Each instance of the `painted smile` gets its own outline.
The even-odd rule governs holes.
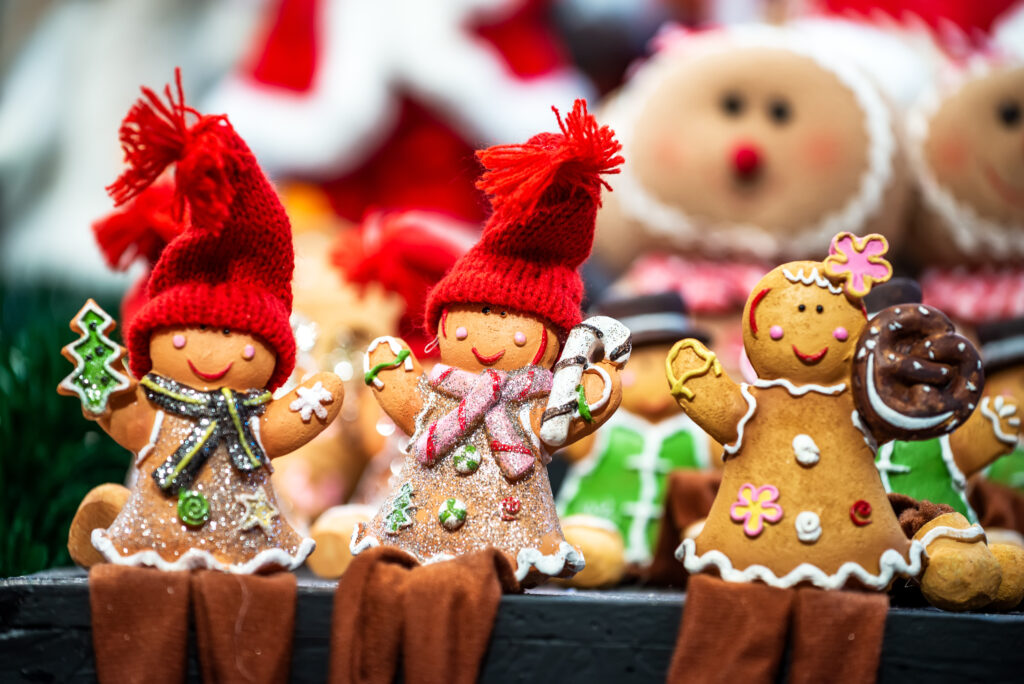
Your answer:
[[[1014,206],[1020,207],[1024,207],[1024,194],[1001,179],[994,169],[987,165],[983,165],[983,171],[990,184],[1005,202]]]
[[[188,365],[191,371],[197,376],[206,381],[215,381],[224,377],[232,367],[233,362],[229,362],[227,366],[220,371],[215,373],[206,373],[201,371],[195,366],[191,360],[188,360]]]
[[[486,366],[492,365],[500,360],[505,355],[505,348],[492,355],[488,356],[481,355],[474,346],[471,350],[476,359],[482,364]]]
[[[795,344],[792,347],[793,351],[800,361],[806,364],[814,364],[822,360],[825,356],[828,350],[828,345],[815,354],[805,354],[800,351]]]

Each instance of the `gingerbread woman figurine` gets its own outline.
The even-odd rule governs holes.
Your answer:
[[[92,333],[88,349],[76,359],[76,343],[65,349],[80,364],[61,386],[61,392],[81,394],[85,414],[135,456],[138,475],[126,504],[109,527],[91,530],[92,544],[111,564],[153,566],[165,570],[215,569],[238,574],[297,568],[313,549],[313,542],[297,533],[280,514],[270,481],[271,459],[289,453],[319,434],[338,414],[343,400],[343,384],[334,373],[319,373],[279,399],[271,395],[288,377],[295,363],[295,343],[289,323],[293,253],[289,222],[275,192],[248,149],[224,116],[202,116],[184,104],[179,73],[176,94],[168,86],[165,102],[149,89],[127,115],[120,134],[130,168],[108,189],[119,204],[145,190],[169,164],[175,164],[175,201],[190,213],[187,228],[167,245],[153,269],[144,306],[130,320],[125,333],[131,377],[116,362],[121,350],[108,340],[95,340],[105,321],[90,301],[75,322]],[[114,363],[101,368],[92,360],[98,353]]]
[[[560,124],[561,133],[541,133],[524,144],[492,147],[478,154],[487,170],[478,186],[489,194],[494,210],[478,243],[463,256],[431,292],[426,309],[426,327],[439,343],[440,362],[426,375],[402,340],[379,338],[368,347],[366,379],[387,414],[411,437],[398,484],[369,523],[360,525],[351,539],[353,555],[375,545],[393,545],[409,552],[422,562],[438,561],[489,546],[497,547],[516,563],[518,580],[527,587],[550,577],[569,577],[584,567],[581,553],[566,542],[561,532],[546,469],[549,453],[596,430],[617,408],[622,393],[618,372],[629,356],[629,332],[614,320],[600,316],[581,323],[582,282],[577,269],[589,254],[603,174],[612,173],[621,162],[612,130],[598,126],[581,99]]]

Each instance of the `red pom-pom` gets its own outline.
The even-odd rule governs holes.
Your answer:
[[[489,195],[495,212],[530,214],[549,190],[572,190],[578,188],[590,194],[596,204],[600,205],[600,187],[609,187],[599,175],[618,173],[623,159],[618,153],[622,148],[609,126],[599,126],[595,118],[588,113],[585,99],[578,99],[564,121],[556,108],[552,107],[558,119],[561,135],[548,133],[535,136],[524,144],[498,145],[476,153],[486,170],[476,186]]]
[[[119,206],[135,197],[152,184],[169,165],[176,163],[176,188],[178,216],[186,201],[190,207],[193,226],[205,229],[218,230],[226,217],[234,196],[234,189],[227,169],[232,153],[224,144],[229,125],[224,116],[202,116],[184,102],[180,69],[175,70],[175,91],[169,85],[165,86],[163,99],[150,88],[142,88],[143,97],[132,106],[122,123],[119,134],[128,167],[106,190]],[[188,115],[198,117],[197,122],[190,127],[187,122]]]
[[[176,217],[174,210],[174,185],[168,181],[159,181],[132,199],[120,209],[97,221],[92,226],[96,240],[109,266],[117,270],[124,270],[138,258],[145,258],[150,265],[155,264],[165,246],[182,231],[184,223]]]

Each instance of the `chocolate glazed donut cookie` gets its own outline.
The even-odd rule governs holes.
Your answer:
[[[865,327],[858,341],[854,362],[853,389],[859,412],[880,443],[891,439],[922,440],[949,433],[972,413],[981,395],[984,379],[980,358],[974,346],[965,338],[956,333],[953,324],[940,310],[923,305],[903,305],[885,308]]]

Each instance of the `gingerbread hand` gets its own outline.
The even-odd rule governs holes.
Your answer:
[[[950,437],[950,447],[957,466],[964,476],[968,478],[1002,456],[1011,452],[1017,445],[1021,428],[1017,403],[1012,397],[1001,396],[983,396],[977,408],[964,425],[954,431]]]
[[[401,339],[389,336],[383,336],[371,341],[364,358],[364,382],[373,388],[374,395],[381,407],[395,423],[398,427],[408,434],[412,434],[415,429],[415,419],[422,408],[422,399],[417,389],[417,385],[423,372],[421,366],[406,343]]]
[[[854,360],[853,387],[858,409],[879,443],[895,439],[922,440],[946,434],[967,420],[979,401],[984,378],[979,354],[967,339],[957,334],[951,321],[939,310],[924,305],[903,305],[885,308],[865,327],[858,342]]]
[[[715,354],[697,339],[689,338],[679,341],[672,347],[666,359],[666,375],[671,393],[683,411],[718,443],[729,444],[737,439],[737,424],[746,410],[746,403],[738,386],[723,369]]]
[[[260,440],[268,456],[274,458],[288,454],[312,439],[326,428],[340,412],[344,398],[344,386],[339,377],[332,372],[321,372],[307,379],[299,386],[284,396],[271,402],[260,420]]]

